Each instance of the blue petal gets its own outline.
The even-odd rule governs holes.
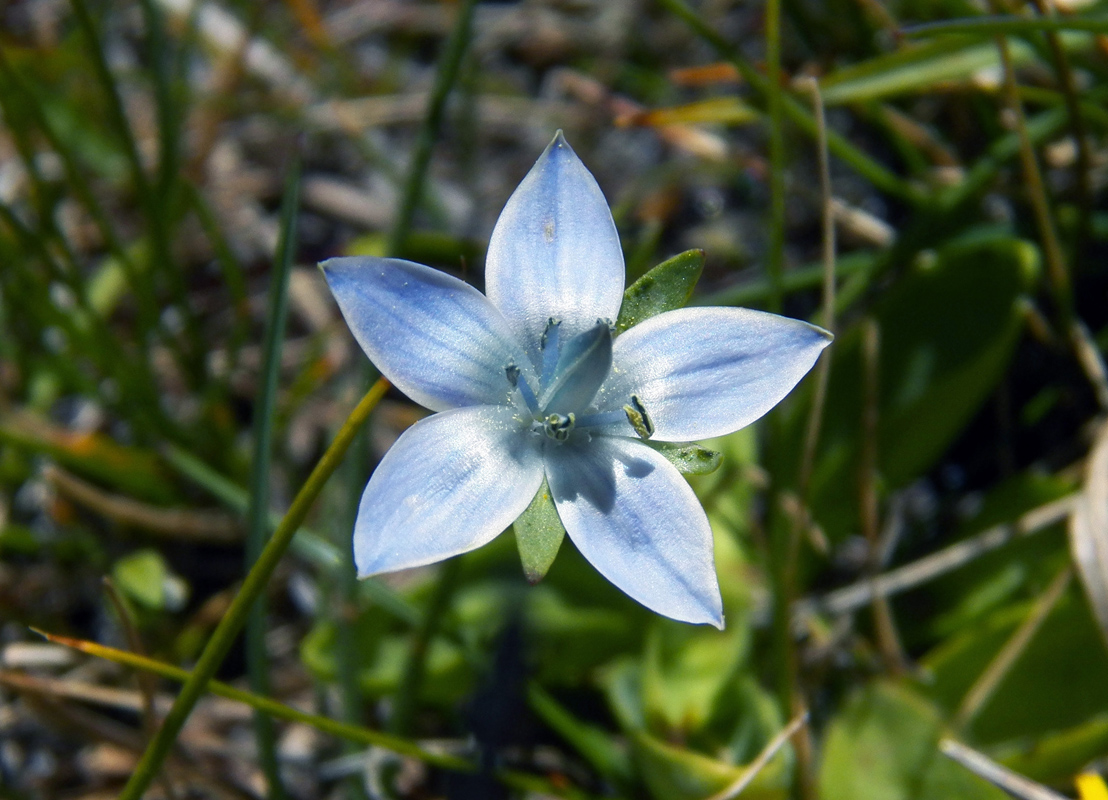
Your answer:
[[[686,308],[658,315],[628,330],[614,341],[612,374],[599,393],[597,403],[602,410],[619,409],[633,393],[639,397],[655,427],[654,438],[661,441],[694,441],[731,433],[757,420],[785,397],[811,368],[832,337],[828,332],[804,322],[759,311],[731,308]]]
[[[588,329],[599,320],[616,320],[624,287],[624,263],[618,235],[604,196],[591,175],[559,132],[510,198],[492,231],[486,259],[486,293],[511,323],[537,365],[541,338],[551,316],[561,320],[563,341]]]
[[[539,439],[530,434],[509,408],[486,406],[451,410],[428,417],[405,431],[376,468],[362,496],[354,532],[354,555],[359,577],[428,564],[477,548],[495,538],[525,510],[542,484],[543,472]]]
[[[547,477],[561,521],[580,552],[607,578],[628,595],[657,613],[682,621],[723,627],[722,604],[714,565],[712,533],[706,515],[689,485],[663,456],[638,441],[598,435],[591,440],[547,445],[544,456]]]
[[[321,264],[332,291],[355,338],[381,373],[415,402],[436,411],[463,406],[509,404],[511,388],[505,376],[505,367],[513,362],[526,371],[531,370],[504,317],[478,291],[455,278],[425,266],[402,260],[352,257],[331,259]]]

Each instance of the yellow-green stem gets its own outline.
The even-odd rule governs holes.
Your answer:
[[[227,654],[246,620],[256,598],[260,596],[278,563],[324,485],[338,466],[355,436],[388,388],[388,382],[382,378],[370,389],[350,415],[294,500],[290,508],[252,568],[227,612],[213,634],[160,729],[144,753],[132,776],[119,796],[119,800],[139,800],[154,779],[169,750],[192,710]]]

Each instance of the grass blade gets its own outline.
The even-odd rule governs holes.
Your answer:
[[[224,617],[211,636],[192,673],[158,732],[144,753],[135,771],[120,795],[120,800],[139,800],[149,787],[190,713],[230,649],[248,616],[256,598],[260,596],[279,561],[321,490],[340,463],[352,441],[389,386],[388,382],[382,378],[375,383],[351,413],[301,489],[284,518],[248,575]]]
[[[253,567],[265,546],[268,530],[269,481],[272,458],[272,443],[278,383],[281,364],[280,354],[286,328],[289,299],[289,277],[296,246],[296,228],[300,183],[299,157],[295,155],[288,173],[281,215],[280,238],[272,278],[260,389],[255,406],[254,441],[250,485],[250,499],[245,553],[247,570]],[[268,663],[265,641],[266,598],[262,595],[255,601],[246,626],[246,656],[251,687],[258,694],[265,695],[269,692]],[[254,715],[260,762],[267,779],[269,797],[278,800],[284,797],[277,760],[275,731],[270,717],[261,713]]]

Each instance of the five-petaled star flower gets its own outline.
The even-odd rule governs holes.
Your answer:
[[[697,498],[675,466],[644,441],[687,442],[731,433],[758,419],[785,396],[811,367],[831,335],[806,323],[766,313],[735,308],[686,308],[653,316],[615,338],[612,330],[624,292],[625,264],[613,220],[597,183],[559,133],[509,200],[493,230],[486,259],[486,295],[443,272],[404,260],[356,257],[331,259],[321,266],[354,337],[383,375],[414,401],[436,412],[404,432],[376,468],[362,496],[354,532],[355,560],[360,577],[432,563],[476,548],[492,540],[524,512],[546,477],[560,518],[576,548],[609,580],[644,606],[674,619],[723,627],[722,604],[714,565],[712,531]]]

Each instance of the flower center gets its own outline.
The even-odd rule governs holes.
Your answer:
[[[615,424],[626,418],[639,437],[646,440],[654,433],[654,426],[640,398],[632,393],[629,403],[618,411],[585,413],[611,370],[613,325],[607,320],[599,320],[592,328],[563,341],[560,319],[550,318],[540,341],[540,372],[537,391],[517,364],[509,364],[504,368],[508,382],[518,393],[531,418],[531,430],[558,442],[567,441],[573,431]]]

